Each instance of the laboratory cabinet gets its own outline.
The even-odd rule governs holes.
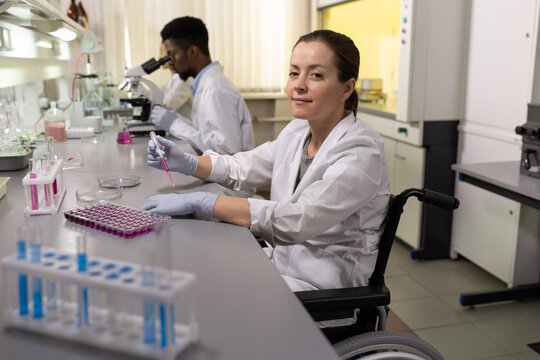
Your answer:
[[[378,132],[384,140],[385,152],[390,176],[392,193],[396,194],[410,187],[423,187],[450,195],[454,194],[454,172],[450,169],[456,158],[457,132],[458,120],[412,123],[406,123],[393,119],[391,114],[385,113],[376,114],[369,108],[361,107],[359,109],[358,118],[366,122]],[[408,201],[405,207],[396,236],[413,249],[411,255],[415,258],[432,259],[450,257],[450,236],[453,212],[438,208],[432,205],[415,201]]]
[[[405,189],[412,187],[422,187],[423,181],[424,162],[425,152],[424,148],[412,145],[383,136],[385,151],[391,183],[391,193],[396,194]],[[421,205],[421,202],[411,201],[405,205],[405,209],[396,235],[414,249],[420,248]]]
[[[538,41],[540,0],[522,0],[517,7],[513,0],[472,0],[471,5],[471,14],[464,115],[459,127],[458,164],[465,164],[507,161],[519,161],[521,154],[521,137],[515,134],[515,127],[527,121],[527,103],[540,101],[540,73],[540,62]],[[509,287],[538,281],[538,275],[520,271],[520,251],[524,250],[522,232],[531,209],[514,201],[461,181],[455,181],[455,195],[463,201],[454,215],[452,230],[452,257],[463,256],[506,283]],[[538,223],[538,212],[536,212],[536,223]]]

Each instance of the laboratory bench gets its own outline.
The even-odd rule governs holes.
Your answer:
[[[455,164],[451,167],[458,172],[459,180],[479,188],[515,201],[523,205],[518,210],[516,225],[512,232],[513,236],[503,237],[500,241],[497,237],[481,238],[475,238],[476,232],[475,227],[493,226],[476,220],[473,227],[470,216],[466,224],[468,232],[472,234],[469,239],[462,239],[452,244],[453,258],[459,254],[464,256],[484,269],[507,283],[508,288],[503,290],[468,293],[461,294],[460,301],[463,306],[540,296],[540,179],[520,173],[520,161],[506,161],[504,162],[495,162],[464,164]],[[492,203],[472,204],[493,217],[492,222],[501,222],[497,207]],[[514,216],[511,211],[503,216]]]
[[[173,269],[195,273],[195,316],[199,329],[199,341],[189,346],[179,355],[181,359],[337,359],[333,349],[296,297],[289,289],[247,228],[224,223],[206,218],[190,215],[171,219],[171,248]],[[66,221],[61,212],[86,205],[77,201],[75,191],[83,186],[98,186],[97,180],[101,175],[139,175],[142,181],[137,187],[124,189],[122,197],[112,202],[138,208],[151,194],[199,190],[221,192],[220,186],[176,173],[173,177],[176,187],[172,187],[165,172],[148,167],[146,161],[147,137],[134,137],[131,145],[117,145],[115,130],[106,127],[104,132],[93,139],[69,139],[64,143],[55,143],[56,153],[62,157],[76,153],[82,155],[83,167],[63,172],[66,193],[58,214],[24,217],[25,198],[22,179],[29,169],[0,173],[11,178],[7,185],[7,193],[0,201],[0,226],[2,233],[0,244],[0,256],[4,257],[16,251],[17,226],[31,221],[43,232],[43,244],[66,250],[74,248],[77,235],[83,233],[88,237],[87,248],[89,256],[103,256],[121,261],[138,262],[140,254],[130,251],[129,241],[110,234]],[[2,329],[0,335],[1,358],[14,359],[58,359],[62,358],[81,359],[123,359],[125,355],[12,328]],[[0,276],[0,292],[5,293],[3,276]],[[189,144],[176,141],[185,150],[189,150]]]

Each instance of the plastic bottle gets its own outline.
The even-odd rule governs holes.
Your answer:
[[[51,101],[51,107],[46,112],[44,116],[45,128],[45,137],[53,136],[55,142],[62,142],[66,140],[66,130],[65,119],[64,115],[62,111],[56,107],[56,102]]]

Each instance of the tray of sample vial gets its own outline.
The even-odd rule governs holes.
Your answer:
[[[99,257],[87,257],[82,254],[72,254],[49,248],[38,249],[38,257],[33,245],[27,258],[24,250],[2,259],[3,282],[4,326],[19,328],[63,339],[145,358],[174,359],[184,348],[198,340],[198,328],[194,314],[194,296],[193,287],[196,278],[193,273],[157,268],[148,268],[143,265]]]
[[[172,217],[168,216],[153,214],[151,212],[116,204],[104,202],[93,205],[70,210],[64,211],[64,217],[69,221],[126,238],[131,238],[151,232],[156,224],[168,221]]]

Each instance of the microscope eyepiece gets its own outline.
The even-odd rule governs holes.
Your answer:
[[[162,65],[167,62],[172,58],[168,55],[165,56],[156,61],[155,58],[152,58],[146,62],[141,65],[142,69],[144,70],[146,74],[150,74],[156,70]]]

